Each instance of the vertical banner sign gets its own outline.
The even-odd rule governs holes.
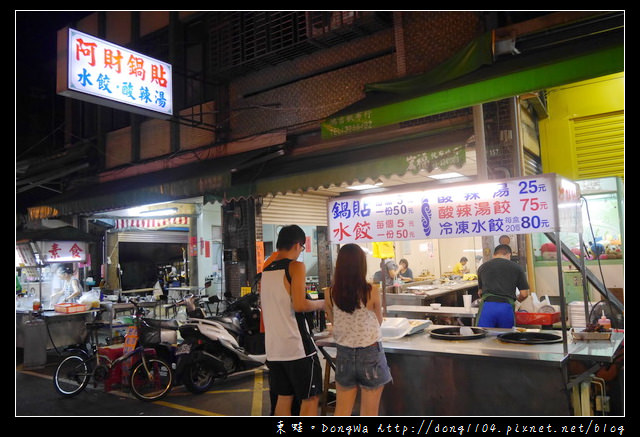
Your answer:
[[[170,117],[173,112],[172,87],[172,72],[171,65],[73,29],[69,29],[66,51],[67,61],[67,80],[66,89],[58,90],[60,94],[72,96],[79,99],[153,116]]]
[[[449,238],[559,231],[581,232],[579,189],[575,183],[561,180],[553,173],[528,178],[503,180],[479,183],[471,185],[454,185],[423,191],[400,192],[340,198],[329,201],[328,209],[331,241],[336,244]]]
[[[198,255],[198,248],[197,237],[193,236],[192,236],[190,237],[189,238],[189,256],[193,257],[197,257]]]
[[[264,267],[265,254],[264,249],[264,242],[262,241],[256,241],[256,273],[260,273],[263,271]]]

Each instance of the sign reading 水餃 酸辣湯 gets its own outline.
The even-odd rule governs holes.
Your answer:
[[[58,34],[60,39],[66,37],[66,45],[60,42],[58,57],[66,56],[66,64],[59,61],[58,93],[64,95],[91,102],[156,117],[167,118],[173,115],[172,82],[172,71],[171,64],[166,63],[123,47],[73,29],[65,29]]]

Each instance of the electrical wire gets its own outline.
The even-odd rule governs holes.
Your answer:
[[[593,246],[593,250],[599,269],[602,283],[606,292],[606,297],[609,301],[608,290],[605,284],[604,275],[602,269],[602,267],[599,256],[597,255],[595,250],[596,244],[595,233],[594,233],[587,199],[583,196],[581,196],[581,199],[584,203],[585,210],[587,214],[587,218],[594,247]]]

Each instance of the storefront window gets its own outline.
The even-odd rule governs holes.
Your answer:
[[[397,264],[403,259],[411,271],[413,280],[417,281],[456,276],[453,270],[463,257],[467,259],[465,265],[468,273],[475,274],[482,261],[482,239],[478,237],[468,237],[466,238],[452,238],[444,240],[433,239],[398,241],[393,242],[394,259]],[[361,245],[367,254],[367,277],[374,282],[380,267],[380,259],[376,257],[373,243],[362,243]]]
[[[580,186],[583,198],[582,203],[583,239],[588,261],[598,260],[603,261],[618,260],[623,261],[623,242],[624,238],[622,225],[623,209],[623,199],[622,184],[619,178],[602,178],[577,181]],[[555,246],[542,234],[535,234],[533,238],[534,244],[534,258],[537,262],[544,261],[556,260]],[[574,233],[562,234],[561,239],[576,255],[580,255],[579,235]]]

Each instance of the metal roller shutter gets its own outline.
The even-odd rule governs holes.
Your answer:
[[[573,120],[573,133],[576,161],[577,179],[585,179],[615,176],[624,178],[624,111],[618,111]]]
[[[524,175],[536,175],[542,173],[542,166],[539,157],[534,155],[525,149],[523,158],[524,164]]]
[[[118,232],[118,242],[153,243],[169,243],[188,244],[188,232],[174,231],[126,231],[122,232]]]
[[[271,196],[267,196],[263,198],[262,211],[262,220],[263,224],[292,224],[305,225],[328,226],[327,209],[327,196],[299,193],[301,194],[291,194]]]

